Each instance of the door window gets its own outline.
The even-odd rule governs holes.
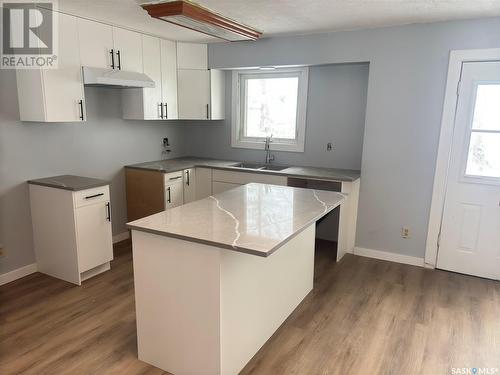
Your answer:
[[[500,83],[477,84],[475,103],[473,114],[471,132],[469,140],[468,154],[465,172],[466,176],[475,177],[483,177],[495,179],[500,179]]]

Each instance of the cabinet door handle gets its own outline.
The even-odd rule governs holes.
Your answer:
[[[182,178],[182,176],[178,176],[174,177],[170,177],[169,180],[176,180]]]
[[[121,70],[121,54],[120,50],[116,50],[118,51],[116,52],[118,60],[117,69]]]
[[[103,193],[97,193],[99,194],[89,195],[91,196],[86,196],[85,199],[90,199],[102,196],[105,194]]]
[[[186,185],[189,186],[190,184],[190,172],[188,169],[186,172],[187,181],[186,179]]]
[[[167,203],[171,203],[171,188],[169,187],[167,187],[168,196],[167,201]]]
[[[168,119],[168,110],[167,103],[164,104],[165,108],[165,119]]]
[[[78,102],[80,110],[80,114],[79,118],[83,121],[84,121],[84,115],[83,100],[79,100]]]
[[[107,202],[106,204],[107,214],[107,218],[106,216],[107,221],[111,222],[111,213],[110,202]]]
[[[114,56],[114,49],[112,49],[110,50],[111,58],[111,68],[114,69],[115,69]]]
[[[209,104],[206,104],[206,119],[209,119]]]
[[[163,107],[162,103],[159,103],[158,105],[160,109],[160,115],[159,115],[162,120],[164,116],[163,111]]]

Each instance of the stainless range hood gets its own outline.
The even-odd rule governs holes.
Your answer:
[[[85,85],[94,86],[102,86],[120,88],[155,88],[155,82],[150,77],[143,73],[133,72],[111,69],[89,67],[83,66],[83,80]]]

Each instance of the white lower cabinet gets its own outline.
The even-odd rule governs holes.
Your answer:
[[[274,175],[240,172],[236,172],[225,170],[220,170],[214,169],[212,173],[212,193],[217,194],[251,182],[285,186],[287,185],[287,177]]]
[[[184,194],[183,171],[165,174],[165,192],[164,190],[165,198],[164,197],[165,204],[165,209],[173,208],[184,204]]]
[[[110,262],[113,257],[109,185],[78,191],[73,191],[38,185],[30,185],[30,198],[35,250],[38,271],[63,280],[79,285],[84,280],[110,269]]]
[[[234,185],[241,185],[249,183],[259,183],[276,185],[287,186],[287,177],[283,176],[267,174],[240,172],[229,171],[227,170],[222,170],[214,169],[212,173],[212,181],[215,182],[228,183]],[[214,189],[214,194],[216,193]]]
[[[241,186],[240,184],[231,183],[225,182],[213,181],[212,184],[212,190],[213,194],[216,194],[221,193],[228,190]]]
[[[212,168],[195,167],[196,181],[196,188],[195,186],[196,194],[196,199],[198,200],[209,197],[212,193]]]
[[[94,268],[107,262],[112,259],[112,255],[109,251],[112,242],[111,231],[111,227],[109,202],[101,202],[76,208],[77,237],[78,249],[78,259],[80,272],[84,272]]]
[[[197,199],[196,192],[196,175],[195,168],[191,168],[183,171],[184,174],[183,179],[183,185],[184,203],[188,203],[196,200]]]

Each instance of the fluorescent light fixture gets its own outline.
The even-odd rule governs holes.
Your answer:
[[[220,38],[228,41],[257,40],[263,33],[223,16],[189,1],[182,0],[180,1],[174,1],[151,4],[143,4],[142,8],[146,10],[151,17],[155,18],[206,34]]]

